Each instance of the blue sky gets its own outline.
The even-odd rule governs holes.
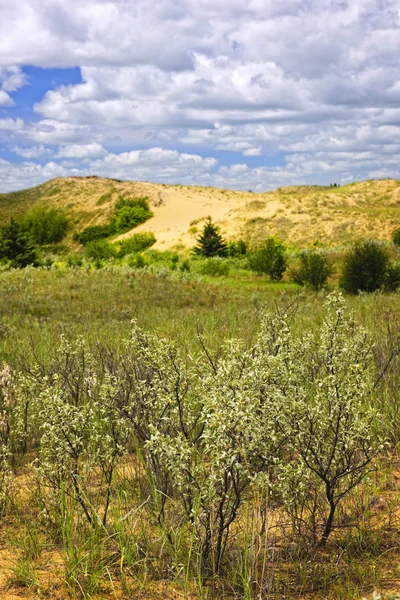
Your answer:
[[[20,0],[16,3],[0,0],[0,191],[18,190],[59,176],[95,174],[117,178],[215,186],[264,191],[283,185],[345,183],[362,179],[400,177],[400,0],[232,0],[228,3],[205,0],[163,0],[159,2],[114,0]]]

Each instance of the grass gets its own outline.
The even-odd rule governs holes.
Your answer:
[[[196,576],[196,557],[192,553],[193,532],[184,530],[177,521],[172,535],[157,524],[146,501],[149,484],[131,457],[122,466],[114,484],[114,497],[109,520],[116,525],[112,532],[90,528],[79,517],[73,498],[62,498],[62,518],[57,527],[46,519],[45,506],[27,493],[27,482],[23,475],[35,456],[29,456],[22,471],[17,466],[17,478],[21,481],[10,513],[2,523],[2,548],[13,554],[7,584],[13,590],[22,589],[25,597],[127,599],[135,597],[149,600],[183,598],[194,600],[242,600],[290,598],[357,600],[377,588],[390,587],[400,560],[397,538],[400,500],[397,487],[398,459],[394,452],[369,482],[350,498],[346,510],[356,528],[347,527],[343,516],[343,527],[326,550],[310,557],[295,552],[282,521],[283,535],[277,535],[277,523],[272,521],[268,535],[268,553],[258,537],[254,522],[262,517],[262,508],[243,514],[238,531],[238,549],[232,551],[232,558],[241,568],[227,580],[204,581]],[[218,351],[224,338],[238,336],[250,343],[257,330],[261,312],[292,301],[298,293],[296,286],[287,282],[273,283],[238,269],[224,278],[176,278],[172,271],[162,276],[123,267],[109,267],[102,269],[30,269],[0,272],[0,365],[4,360],[15,365],[28,365],[34,356],[47,363],[54,357],[61,333],[72,339],[82,334],[91,346],[104,345],[116,353],[129,332],[134,317],[145,330],[158,332],[193,353],[197,351],[196,332],[200,329],[214,352]],[[400,324],[399,294],[348,297],[348,306],[355,311],[358,320],[367,327],[381,352],[388,342],[387,325],[397,334]],[[302,292],[296,323],[299,333],[315,327],[322,320],[324,293]],[[398,418],[393,401],[398,382],[394,375],[390,386],[379,398],[383,415],[391,407],[394,430]],[[255,555],[259,571],[252,570]],[[392,439],[400,439],[398,427]]]
[[[210,212],[213,219],[226,224],[224,232],[230,237],[243,235],[255,243],[270,235],[281,237],[284,242],[298,247],[312,243],[317,239],[328,245],[347,242],[355,236],[364,235],[388,240],[392,231],[400,221],[400,194],[399,181],[389,180],[353,183],[339,188],[316,186],[288,187],[262,194],[237,192],[196,186],[190,187],[127,181],[117,181],[96,177],[78,178],[58,178],[34,188],[0,195],[0,226],[7,222],[11,216],[21,216],[35,205],[44,205],[65,210],[73,225],[66,240],[71,246],[73,234],[89,225],[103,224],[109,219],[115,199],[119,197],[147,197],[154,206],[156,218],[168,215],[168,206],[179,201],[179,213],[188,215],[186,222],[182,221],[174,232],[174,239],[167,238],[168,247],[174,246],[182,235],[186,235],[185,243],[190,246],[191,240],[188,231],[193,235],[194,227],[202,223],[204,216],[193,218],[192,205],[186,202],[200,202],[205,212]],[[160,212],[157,207],[161,194],[165,201]],[[162,223],[156,221],[159,230],[163,231]],[[224,201],[224,208],[215,208],[218,204]]]

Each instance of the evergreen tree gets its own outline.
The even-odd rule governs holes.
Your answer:
[[[193,250],[194,253],[208,258],[213,257],[225,257],[228,253],[228,248],[226,243],[219,231],[219,229],[216,225],[212,223],[211,217],[209,217],[204,225],[203,232],[197,240],[198,244]]]
[[[10,261],[11,266],[15,268],[23,268],[30,264],[37,264],[38,260],[38,257],[36,249],[31,239],[24,231],[19,222],[12,218],[11,217],[10,223],[3,227],[0,233],[0,260],[3,259]]]

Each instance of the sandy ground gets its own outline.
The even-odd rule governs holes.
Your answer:
[[[202,187],[160,184],[132,181],[120,181],[92,176],[84,178],[61,178],[50,181],[35,189],[16,194],[0,195],[0,214],[4,221],[14,214],[22,214],[35,204],[64,209],[73,223],[67,242],[72,242],[72,233],[90,225],[105,223],[111,218],[115,202],[121,197],[148,197],[155,216],[136,229],[123,235],[120,240],[140,231],[153,231],[157,239],[157,248],[162,249],[192,247],[202,228],[205,219],[209,216],[219,225],[223,234],[229,239],[242,237],[257,244],[268,236],[277,236],[287,243],[302,247],[312,244],[331,245],[347,243],[358,237],[370,236],[388,240],[394,228],[400,226],[400,182],[393,180],[371,181],[352,184],[338,188],[312,186],[286,187],[262,194]]]

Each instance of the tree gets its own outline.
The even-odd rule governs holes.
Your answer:
[[[219,227],[212,223],[211,217],[208,217],[203,229],[202,233],[197,239],[198,244],[193,250],[194,253],[201,256],[209,258],[218,256],[223,257],[227,256],[228,250],[226,243],[219,231]]]
[[[325,255],[314,251],[301,252],[300,259],[300,264],[298,268],[290,270],[290,276],[293,281],[299,285],[304,286],[310,286],[316,291],[320,290],[325,285],[328,278],[333,272],[333,268]]]
[[[386,272],[389,266],[389,256],[383,247],[377,242],[373,240],[365,240],[367,241],[357,242],[345,257],[344,261],[343,270],[340,282],[341,287],[348,293],[356,294],[360,291],[371,293],[379,289],[384,285],[385,281]]]
[[[15,268],[23,268],[30,264],[36,265],[38,261],[38,255],[34,244],[28,234],[25,233],[20,223],[11,217],[10,223],[2,228],[0,235],[0,259],[5,259],[9,261],[11,266]]]
[[[277,281],[281,280],[287,264],[286,257],[286,250],[283,244],[273,238],[268,238],[263,245],[251,253],[249,257],[249,267],[258,274],[267,274],[272,280]]]

